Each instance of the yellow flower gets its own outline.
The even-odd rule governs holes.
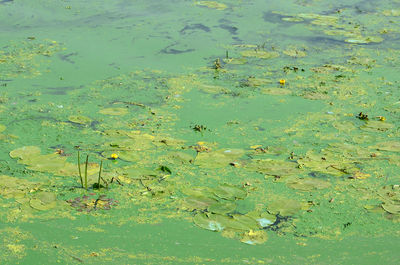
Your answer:
[[[281,79],[280,81],[279,79],[279,83],[282,85],[285,85],[286,81],[285,79]]]
[[[113,153],[112,155],[111,153],[111,157],[110,155],[111,159],[115,159],[114,160],[118,158],[119,157],[118,154]]]

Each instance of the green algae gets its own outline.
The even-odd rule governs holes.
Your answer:
[[[165,36],[166,27],[153,21],[148,24],[137,23],[114,10],[115,15],[132,26],[139,37],[134,40],[107,14],[100,16],[108,22],[97,27],[107,28],[120,48],[111,49],[99,39],[91,47],[103,56],[90,57],[74,38],[64,42],[69,51],[80,50],[76,56],[63,52],[59,60],[51,53],[43,55],[54,62],[42,62],[41,66],[53,65],[49,72],[33,63],[42,55],[31,55],[39,49],[27,46],[0,65],[7,68],[2,75],[16,81],[7,81],[8,99],[0,104],[7,113],[1,122],[7,125],[2,143],[6,151],[2,161],[1,206],[10,210],[0,214],[1,221],[27,226],[29,231],[36,231],[27,224],[64,226],[66,232],[74,231],[69,220],[80,219],[79,228],[95,223],[108,239],[123,237],[124,231],[132,238],[146,233],[137,229],[135,235],[128,231],[139,224],[148,224],[146,239],[141,241],[144,253],[114,241],[121,251],[103,241],[105,248],[93,246],[86,252],[79,247],[83,244],[100,243],[92,233],[87,235],[88,241],[69,241],[70,234],[58,239],[57,248],[53,247],[54,236],[35,233],[40,250],[29,248],[33,243],[8,242],[3,249],[15,261],[42,251],[67,263],[83,261],[90,263],[101,257],[105,263],[119,258],[126,263],[144,262],[148,258],[155,263],[204,263],[213,255],[203,249],[197,258],[186,253],[184,258],[173,255],[168,241],[161,247],[155,239],[165,234],[167,220],[187,226],[180,230],[175,227],[166,238],[188,244],[214,244],[218,255],[229,249],[224,260],[219,256],[212,259],[219,264],[241,261],[257,263],[238,250],[237,241],[252,245],[254,257],[265,263],[278,262],[278,258],[262,259],[268,253],[282,250],[279,262],[293,263],[291,258],[307,259],[320,263],[333,263],[334,258],[352,248],[365,263],[366,255],[350,238],[363,238],[372,254],[376,234],[395,243],[399,213],[397,168],[399,163],[397,136],[398,83],[394,69],[399,53],[393,38],[398,30],[395,9],[381,5],[383,11],[357,11],[353,8],[333,9],[316,2],[288,4],[290,12],[256,13],[249,22],[239,19],[255,12],[260,3],[238,3],[226,5],[208,1],[184,4],[194,23],[175,20],[177,31]],[[74,145],[98,161],[105,158],[104,177],[109,183],[109,189],[83,191],[77,187],[76,151]],[[92,14],[99,11],[87,11],[84,3],[72,2],[69,9],[63,10],[81,18],[85,12]],[[308,244],[322,258],[290,254]],[[90,184],[98,181],[98,164],[89,164]],[[341,242],[334,255],[316,246],[325,244]],[[150,254],[149,244],[156,244],[165,256]],[[90,70],[91,74],[71,77],[68,73],[78,73],[72,68]],[[199,134],[192,130],[195,123],[210,128]],[[221,57],[221,69],[211,69],[209,63]],[[178,42],[168,50],[158,46],[165,41]],[[118,54],[131,49],[142,56],[133,57]],[[90,58],[100,59],[107,67],[88,63]],[[86,20],[88,28],[97,24],[95,16]],[[369,114],[369,120],[356,119],[361,111]],[[393,257],[391,253],[380,250],[379,257]],[[356,259],[345,254],[342,261],[350,263]],[[142,70],[147,66],[165,71]],[[41,94],[24,92],[27,87]],[[160,10],[167,10],[168,4],[161,4]],[[210,19],[205,22],[197,19],[204,16]],[[33,134],[26,133],[27,128],[32,128]],[[112,154],[118,155],[118,159],[111,159]],[[19,80],[28,77],[29,83]],[[236,43],[260,43],[246,45]]]

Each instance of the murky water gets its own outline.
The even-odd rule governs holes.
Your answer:
[[[310,264],[398,264],[400,210],[399,65],[400,2],[395,1],[138,1],[16,1],[0,1],[0,146],[0,263],[5,264]]]

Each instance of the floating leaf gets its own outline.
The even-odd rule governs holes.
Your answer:
[[[48,192],[40,192],[36,194],[35,193],[34,199],[33,197],[30,201],[30,205],[33,209],[44,211],[42,210],[47,210],[51,209],[55,207],[57,203],[56,202],[56,196],[54,193]]]
[[[400,204],[394,204],[386,202],[382,204],[382,208],[386,211],[392,214],[399,214],[400,212]]]
[[[245,153],[244,150],[238,149],[222,149],[224,150],[220,150],[208,152],[204,152],[198,153],[198,154],[195,160],[195,164],[206,168],[217,168],[229,166],[229,164],[240,158]]]
[[[85,125],[91,123],[92,120],[89,118],[85,116],[79,115],[73,115],[68,117],[69,121],[71,121],[71,122],[80,124]]]
[[[183,203],[184,208],[191,211],[192,210],[204,210],[208,208],[211,205],[215,204],[217,202],[214,198],[195,196],[197,197],[192,196],[194,197],[186,197]]]
[[[256,220],[250,216],[246,215],[238,214],[233,214],[231,215],[233,219],[246,225],[248,228],[253,229],[257,229],[259,228],[257,220]]]
[[[363,126],[359,127],[364,130],[371,131],[386,131],[394,127],[394,125],[390,123],[382,121],[379,121],[369,120]]]
[[[235,186],[228,184],[224,184],[219,186],[213,190],[214,194],[220,198],[228,200],[243,199],[247,196],[247,192],[244,188]]]
[[[13,158],[17,158],[24,159],[32,156],[39,155],[40,155],[40,148],[36,146],[25,146],[14,150],[10,152],[10,156]]]
[[[207,211],[211,213],[222,214],[230,213],[234,211],[236,208],[236,203],[227,201],[222,201],[211,204],[207,209]]]
[[[1,124],[0,125],[0,132],[3,132],[6,128],[6,126]]]
[[[241,52],[241,55],[245,57],[254,57],[262,59],[269,59],[279,57],[279,53],[277,52],[271,52],[260,50],[247,50]]]
[[[328,182],[320,179],[312,178],[302,178],[294,180],[293,180],[286,184],[291,188],[296,189],[303,191],[311,191],[315,189],[324,189],[329,187],[332,185]]]
[[[101,110],[98,112],[105,115],[124,115],[128,113],[128,112],[127,108],[105,108]]]
[[[390,141],[386,142],[383,142],[379,143],[372,147],[378,150],[387,151],[400,152],[400,142],[398,141]]]
[[[213,231],[221,231],[226,227],[219,222],[215,220],[210,220],[210,218],[204,213],[197,213],[193,218],[193,222],[198,226],[205,229]]]
[[[274,214],[278,214],[282,216],[291,216],[295,214],[304,207],[304,204],[303,204],[298,201],[290,199],[282,199],[273,202],[267,205],[267,209],[269,213]]]
[[[210,8],[216,9],[219,10],[223,10],[227,8],[228,7],[224,4],[213,1],[197,1],[196,4],[200,6],[204,6]]]
[[[246,169],[255,171],[264,174],[275,176],[286,176],[295,174],[299,172],[298,165],[297,163],[278,160],[266,159],[253,159],[247,166],[246,164]]]

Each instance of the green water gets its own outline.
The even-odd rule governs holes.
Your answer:
[[[0,1],[0,147],[0,264],[389,264],[398,264],[400,260],[400,198],[399,63],[400,1],[219,1],[14,1]],[[88,191],[84,187],[86,154],[88,158]],[[99,189],[97,185],[101,160],[103,164]],[[80,158],[82,184],[79,176],[78,153]]]

